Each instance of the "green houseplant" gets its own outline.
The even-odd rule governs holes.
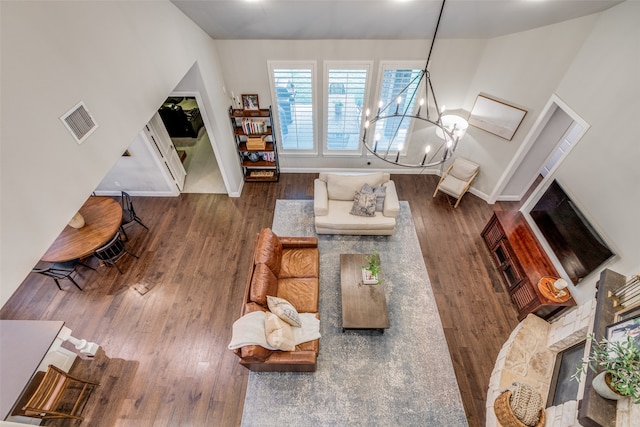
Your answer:
[[[379,255],[375,247],[372,254],[365,257],[367,264],[362,266],[363,274],[363,280],[365,284],[370,284],[379,283],[379,278],[378,276],[381,270],[380,261]]]
[[[626,340],[613,342],[604,338],[599,341],[594,339],[594,335],[590,333],[589,338],[593,339],[593,348],[589,355],[577,368],[573,378],[579,381],[588,368],[601,376],[612,391],[624,397],[631,397],[636,404],[640,402],[640,350],[630,335]],[[595,387],[597,375],[593,382]],[[602,396],[608,398],[612,397]]]

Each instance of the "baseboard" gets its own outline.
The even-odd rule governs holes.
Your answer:
[[[511,202],[519,202],[522,198],[518,196],[514,195],[509,195],[507,196],[499,196],[496,200],[496,201]]]
[[[485,193],[480,191],[473,187],[472,187],[467,191],[470,193],[478,197],[488,203],[489,197],[489,195]]]
[[[343,168],[321,168],[312,170],[297,168],[287,168],[281,170],[281,173],[343,173],[362,174],[380,172],[394,174],[427,174],[440,176],[441,174],[440,170],[428,169],[424,170],[408,169],[404,170],[390,169],[373,169],[351,168],[347,169]],[[489,195],[480,191],[473,187],[471,187],[468,191],[486,202],[489,200]]]
[[[306,168],[281,168],[281,173],[344,173],[363,174],[379,172],[393,174],[414,174],[418,175],[420,174],[439,175],[439,170],[410,168],[405,169],[383,168],[315,168],[311,170]]]
[[[157,192],[149,191],[127,191],[128,194],[132,196],[149,197],[177,197],[182,193],[174,193],[166,191]],[[120,197],[122,192],[116,191],[96,191],[93,193],[97,196]],[[241,197],[242,185],[238,192],[234,192],[226,194],[230,197]]]
[[[177,194],[167,191],[160,191],[156,192],[152,191],[127,191],[128,194],[132,196],[155,197],[175,197],[179,196],[179,193]],[[117,196],[117,197],[121,196],[121,191],[96,191],[93,193],[97,196],[108,196],[113,197]]]

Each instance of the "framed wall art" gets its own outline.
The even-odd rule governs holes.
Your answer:
[[[480,93],[477,97],[468,120],[469,124],[508,140],[512,139],[527,112],[526,110],[516,107],[481,94]]]
[[[246,111],[252,111],[259,110],[258,94],[242,94],[241,97],[242,97],[242,101],[243,109]]]
[[[611,342],[619,342],[626,341],[628,337],[631,337],[635,346],[640,349],[640,314],[636,314],[634,317],[630,317],[626,319],[610,325],[606,329],[606,338]]]

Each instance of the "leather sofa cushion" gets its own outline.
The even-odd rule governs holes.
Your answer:
[[[319,277],[319,253],[317,248],[294,248],[290,249],[284,249],[282,253],[280,272],[278,276],[279,279],[301,277],[311,277],[315,278]]]
[[[319,291],[319,283],[317,278],[287,278],[278,280],[278,288],[277,297],[286,299],[295,307],[298,312],[303,313],[314,313],[318,312]]]
[[[257,345],[251,345],[247,346],[244,346],[233,351],[246,362],[264,362],[272,355],[273,351]],[[266,308],[252,302],[243,305],[242,315],[244,315],[254,311],[260,311],[267,312]]]
[[[315,339],[317,340],[308,341],[300,344],[295,347],[296,351],[312,351],[316,353],[318,353],[319,349],[319,339]]]
[[[379,172],[376,173],[360,175],[337,175],[331,174],[327,175],[327,186],[328,196],[330,200],[354,201],[355,192],[360,190],[365,183],[373,187],[380,186],[383,182],[383,174]]]
[[[268,266],[277,277],[280,272],[280,268],[282,252],[282,245],[277,235],[269,228],[263,228],[259,234],[258,240],[256,243],[255,254],[254,258],[256,264],[262,263]]]
[[[297,372],[314,372],[316,369],[317,357],[317,353],[312,351],[294,351],[290,352],[282,351],[274,351],[265,363],[270,365],[270,369],[266,369],[266,371],[281,371],[286,372],[290,371]],[[282,370],[277,368],[282,367]]]
[[[267,306],[267,295],[275,296],[278,288],[278,280],[269,267],[264,264],[256,264],[254,268],[249,295],[249,300],[265,307]]]
[[[250,345],[248,346],[244,346],[239,349],[240,353],[239,356],[246,362],[263,362],[267,360],[271,355],[273,351],[257,345]]]
[[[244,315],[255,311],[261,311],[265,312],[269,310],[265,307],[253,302],[249,302],[244,304],[240,314]]]

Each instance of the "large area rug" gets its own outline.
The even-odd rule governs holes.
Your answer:
[[[423,261],[408,202],[402,202],[396,233],[392,236],[351,236],[319,235],[320,265],[320,300],[321,338],[317,373],[250,373],[245,399],[242,426],[467,426],[466,419],[445,338],[426,269]],[[374,331],[342,331],[339,257],[341,253],[370,253],[374,247],[379,251],[391,326],[384,334]],[[272,230],[282,236],[315,236],[312,200],[277,200]]]

